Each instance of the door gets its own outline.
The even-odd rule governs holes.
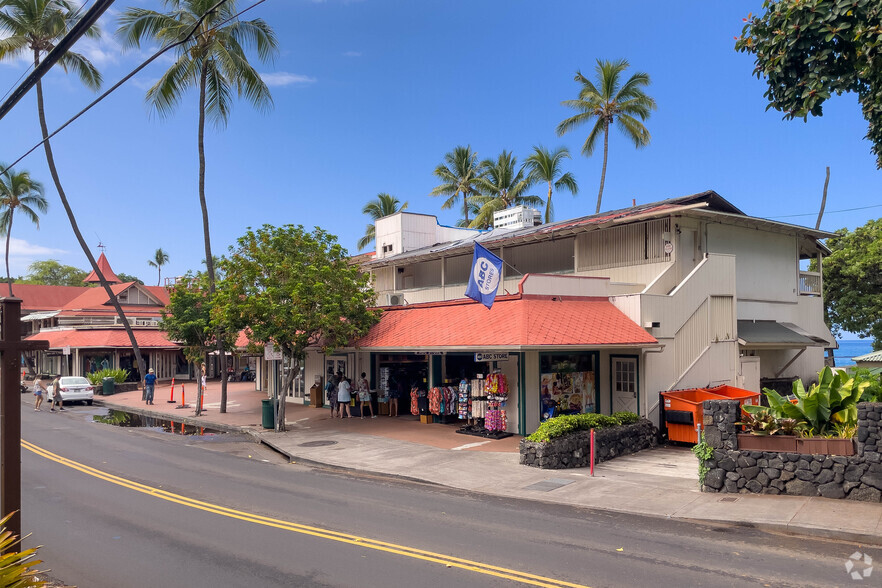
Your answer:
[[[326,381],[331,377],[335,375],[339,372],[346,377],[350,377],[347,367],[347,357],[343,356],[328,356],[326,359],[326,368],[325,375]]]
[[[625,411],[639,414],[638,405],[637,356],[611,356],[612,395],[612,412]]]
[[[698,244],[697,242],[698,238],[697,231],[693,229],[681,228],[679,234],[677,254],[677,261],[680,268],[679,277],[681,282],[695,267],[699,260]]]

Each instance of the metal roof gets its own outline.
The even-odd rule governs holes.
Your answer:
[[[860,356],[851,358],[856,362],[882,362],[882,350],[876,351]]]
[[[824,338],[802,334],[794,329],[795,325],[786,326],[773,320],[738,320],[737,324],[739,344],[743,347],[750,348],[799,348],[825,346],[827,342]]]
[[[22,317],[21,318],[22,321],[33,321],[46,319],[51,318],[59,314],[60,312],[58,309],[53,311],[35,312]]]

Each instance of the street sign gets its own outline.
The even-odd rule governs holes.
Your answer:
[[[498,353],[476,352],[475,355],[475,361],[478,362],[505,361],[509,361],[509,353]]]
[[[62,355],[67,356],[69,356],[71,353],[71,347],[69,346],[64,346],[62,349]]]
[[[270,344],[265,346],[264,355],[264,359],[268,361],[280,361],[283,359],[283,355],[281,349],[277,349],[274,345]]]

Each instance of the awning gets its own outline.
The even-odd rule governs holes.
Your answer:
[[[81,330],[45,330],[27,337],[27,339],[48,340],[50,349],[64,348],[68,346],[72,348],[108,348],[131,349],[132,345],[126,331],[122,329],[85,329]],[[149,330],[135,329],[134,335],[140,349],[177,349],[181,347],[167,338],[165,332],[157,330]]]
[[[737,323],[739,344],[746,349],[802,349],[808,347],[825,347],[830,344],[825,338],[810,334],[792,323],[780,323],[773,320],[738,320]]]
[[[28,315],[21,317],[21,321],[33,321],[46,319],[54,317],[60,313],[59,309],[52,311],[48,311],[32,313]]]
[[[376,350],[455,350],[584,348],[597,347],[628,347],[633,348],[658,346],[658,341],[630,319],[606,298],[515,295],[497,298],[491,310],[472,300],[461,300],[385,308],[379,322],[355,344],[358,348]]]

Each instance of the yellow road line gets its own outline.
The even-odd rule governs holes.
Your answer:
[[[201,501],[126,479],[80,463],[58,455],[22,439],[22,447],[40,456],[88,475],[119,486],[188,507],[251,523],[395,554],[452,567],[545,588],[589,588],[586,586],[456,557],[345,533],[300,524],[245,512]]]

